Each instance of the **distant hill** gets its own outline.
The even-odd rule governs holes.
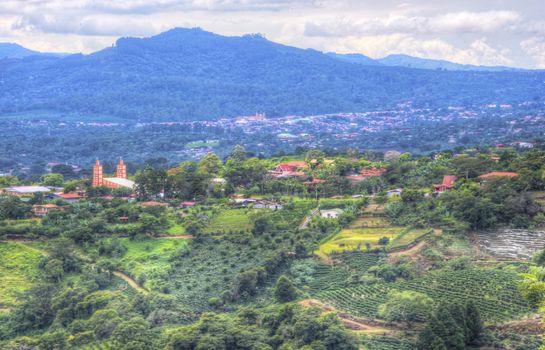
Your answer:
[[[511,68],[513,67],[493,66],[480,66],[464,64],[459,64],[444,60],[437,60],[420,58],[401,54],[397,54],[391,55],[375,61],[386,66],[391,66],[424,69],[440,69],[454,71],[491,71],[495,72],[502,71],[520,71],[523,69]]]
[[[38,110],[78,113],[85,115],[99,114],[142,120],[167,120],[206,119],[247,114],[262,111],[271,116],[298,114],[313,114],[363,110],[392,107],[401,102],[411,101],[416,107],[457,105],[461,104],[510,103],[545,99],[545,73],[537,71],[513,72],[470,72],[416,69],[351,63],[314,50],[306,50],[277,44],[257,35],[227,37],[197,29],[177,28],[149,38],[120,38],[114,46],[89,55],[73,55],[59,58],[11,60],[0,61],[0,75],[2,82],[0,93],[0,114]]]
[[[20,59],[32,56],[53,56],[58,57],[68,55],[61,53],[45,53],[32,50],[26,48],[20,45],[13,43],[0,43],[0,59]]]
[[[360,54],[340,54],[332,52],[328,52],[327,55],[333,58],[339,59],[348,62],[357,63],[367,65],[373,65],[371,66],[381,65],[381,63],[367,56]]]

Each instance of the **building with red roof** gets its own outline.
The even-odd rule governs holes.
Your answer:
[[[442,184],[435,184],[433,185],[435,194],[436,193],[441,193],[452,189],[456,180],[457,180],[457,177],[453,175],[445,175],[443,179],[443,180]]]

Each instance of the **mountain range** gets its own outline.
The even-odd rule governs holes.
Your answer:
[[[272,42],[259,35],[247,35],[239,37],[226,37],[199,29],[176,28],[149,38],[121,38],[113,46],[88,55],[41,55],[13,49],[11,55],[3,44],[0,48],[0,82],[0,114],[31,113],[38,110],[87,115],[101,115],[129,118],[135,120],[172,120],[203,119],[234,116],[262,111],[271,116],[359,111],[377,108],[389,108],[409,101],[416,107],[490,103],[513,103],[545,99],[545,72],[495,69],[477,69],[468,66],[460,70],[451,70],[452,63],[411,58],[407,56],[391,56],[377,61],[362,55],[341,55],[291,47]]]

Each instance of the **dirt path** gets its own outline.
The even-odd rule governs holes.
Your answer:
[[[135,280],[123,273],[118,271],[113,271],[112,273],[116,276],[122,279],[132,288],[141,293],[145,294],[149,293],[149,291],[139,285],[138,284]]]
[[[345,327],[353,331],[367,334],[382,335],[386,335],[401,331],[402,330],[395,327],[387,326],[382,322],[366,319],[358,318],[348,314],[340,312],[332,306],[323,303],[314,299],[306,299],[299,302],[299,304],[305,307],[318,307],[325,312],[336,312],[341,321]]]
[[[313,210],[310,215],[306,216],[301,223],[298,228],[301,230],[306,229],[312,218],[314,216],[318,214],[318,208],[317,208]]]
[[[487,327],[487,329],[500,331],[505,332],[511,332],[521,334],[526,334],[543,335],[545,331],[541,322],[542,321],[540,317],[529,319],[517,320],[506,323],[500,325],[492,326]]]

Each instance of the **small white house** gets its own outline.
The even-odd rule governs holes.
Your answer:
[[[331,209],[327,210],[320,210],[320,216],[323,218],[329,218],[334,219],[338,218],[342,213],[342,210],[340,209]]]

